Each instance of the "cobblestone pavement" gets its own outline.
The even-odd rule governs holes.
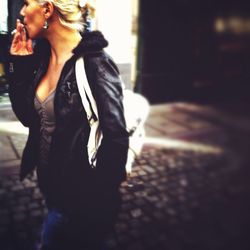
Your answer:
[[[249,147],[250,141],[250,117],[245,115],[212,106],[190,104],[186,103],[176,103],[151,107],[150,115],[146,125],[146,142],[141,155],[136,161],[131,176],[121,186],[123,202],[114,233],[107,238],[107,244],[111,250],[240,250],[250,250],[250,201],[249,197],[250,191]],[[42,221],[47,212],[43,199],[37,187],[36,180],[34,176],[21,183],[18,179],[17,168],[24,142],[26,138],[25,130],[20,134],[14,133],[8,125],[8,133],[0,126],[1,155],[0,162],[0,250],[31,250],[38,238]],[[7,121],[15,122],[15,118],[3,108],[0,112],[2,124]]]

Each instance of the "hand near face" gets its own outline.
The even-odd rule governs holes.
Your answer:
[[[15,55],[28,55],[33,54],[32,41],[31,39],[27,39],[26,31],[23,24],[21,23],[19,19],[17,19],[16,26],[16,32],[14,35],[11,46],[10,50],[10,54]]]

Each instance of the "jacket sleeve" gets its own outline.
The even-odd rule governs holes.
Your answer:
[[[96,59],[94,78],[92,83],[94,82],[93,90],[93,94],[96,100],[101,129],[103,136],[97,155],[97,163],[96,168],[99,178],[98,180],[106,186],[114,187],[118,187],[122,181],[126,179],[126,171],[125,167],[127,159],[129,135],[126,129],[122,99],[122,89],[121,82],[118,70],[112,59],[107,56]]]
[[[9,73],[8,77],[9,79],[9,95],[13,110],[17,117],[23,125],[29,127],[30,123],[30,118],[31,106],[28,101],[28,93],[31,88],[35,72],[34,71],[34,55],[22,56],[17,56],[9,55]]]

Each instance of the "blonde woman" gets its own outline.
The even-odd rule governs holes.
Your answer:
[[[24,21],[17,20],[15,32],[10,50],[10,87],[9,92],[14,112],[24,126],[29,127],[29,136],[22,158],[20,176],[22,180],[36,168],[39,186],[45,198],[48,209],[48,215],[43,224],[42,237],[42,249],[64,250],[91,249],[101,249],[102,242],[105,236],[113,227],[120,205],[119,185],[125,178],[125,167],[128,145],[128,135],[125,124],[122,102],[122,90],[118,70],[114,62],[102,49],[109,44],[100,32],[96,31],[85,32],[82,17],[88,8],[82,1],[76,0],[25,0],[20,12]],[[91,168],[88,160],[87,145],[90,128],[77,86],[75,72],[75,63],[78,57],[84,57],[86,75],[97,104],[100,122],[103,134],[103,138],[97,156],[97,164],[95,169]]]

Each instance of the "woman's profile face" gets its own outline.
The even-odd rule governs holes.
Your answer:
[[[28,32],[29,37],[32,39],[40,37],[43,30],[43,26],[45,21],[44,10],[44,8],[35,0],[24,0],[24,3],[20,13],[23,17],[23,22],[27,32]]]

